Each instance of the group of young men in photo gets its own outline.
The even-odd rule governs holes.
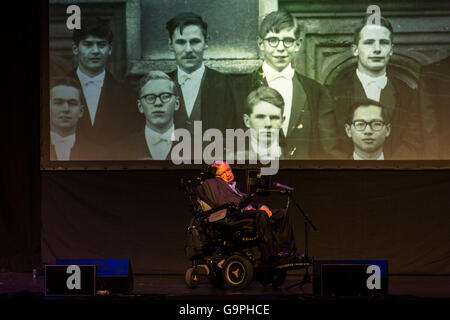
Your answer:
[[[106,63],[112,51],[113,35],[106,20],[85,21],[80,29],[73,32],[73,52],[78,61],[78,67],[69,74],[52,78],[50,84],[50,160],[170,160],[173,147],[178,143],[174,134],[177,129],[187,130],[193,136],[199,133],[194,126],[201,121],[202,133],[209,129],[218,129],[226,138],[228,129],[251,130],[244,149],[227,149],[225,143],[223,152],[227,159],[276,159],[396,160],[449,159],[447,154],[440,152],[444,147],[427,148],[427,133],[431,132],[439,137],[439,129],[429,127],[436,117],[420,100],[418,91],[386,71],[394,49],[394,29],[386,18],[380,18],[380,24],[369,24],[365,18],[355,32],[351,49],[358,62],[356,68],[344,74],[327,87],[301,74],[294,69],[292,63],[302,44],[300,26],[292,15],[283,11],[274,11],[265,16],[260,26],[257,42],[263,62],[260,68],[248,74],[225,74],[204,65],[204,54],[209,42],[207,23],[199,15],[188,12],[179,14],[166,23],[169,36],[169,50],[174,53],[177,69],[169,73],[155,70],[147,72],[141,79],[137,91],[118,82],[106,68]]]

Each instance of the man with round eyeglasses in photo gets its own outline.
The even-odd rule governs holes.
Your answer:
[[[351,107],[347,122],[345,125],[345,130],[347,137],[351,139],[353,143],[353,154],[347,157],[355,160],[387,160],[386,156],[383,151],[384,144],[391,132],[391,125],[388,118],[386,106],[374,100],[366,99],[354,103]]]
[[[351,50],[352,55],[357,58],[356,66],[338,77],[330,86],[330,90],[336,101],[336,118],[340,127],[345,125],[350,106],[356,101],[363,99],[370,99],[380,102],[387,107],[386,113],[390,118],[392,129],[391,135],[384,145],[384,155],[390,159],[401,160],[414,160],[422,158],[423,138],[420,120],[421,116],[419,111],[417,90],[410,87],[402,78],[401,73],[390,67],[390,62],[394,52],[394,27],[388,19],[381,17],[379,24],[372,23],[367,15],[358,25],[354,32]],[[343,132],[339,132],[340,150],[347,154],[351,152],[352,146]]]
[[[125,139],[122,144],[120,155],[116,155],[116,159],[123,160],[169,160],[171,151],[174,144],[174,112],[179,109],[179,98],[176,85],[173,80],[165,73],[161,71],[151,71],[141,78],[139,85],[137,104],[138,111],[145,116],[145,125],[133,134]]]
[[[287,158],[294,159],[332,159],[337,158],[337,141],[336,136],[338,128],[335,119],[333,103],[327,89],[321,84],[302,75],[294,69],[292,63],[300,50],[302,41],[301,36],[301,29],[295,17],[284,11],[274,11],[265,16],[260,26],[257,42],[263,62],[260,68],[248,75],[233,76],[234,90],[239,114],[244,114],[246,99],[249,93],[261,86],[268,86],[278,91],[283,98],[285,104],[283,114],[284,120],[281,130],[286,142]],[[245,128],[245,123],[241,120],[235,126]]]

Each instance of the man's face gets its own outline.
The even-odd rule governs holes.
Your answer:
[[[391,41],[391,32],[385,27],[377,25],[366,25],[360,32],[360,38],[357,45],[353,45],[353,52],[354,56],[358,56],[358,70],[363,73],[372,76],[378,76],[384,74],[386,70],[386,67],[393,52],[393,45]]]
[[[222,179],[228,183],[234,181],[234,175],[230,166],[226,163],[223,163],[217,167],[216,176]]]
[[[294,32],[294,28],[290,29],[284,29],[277,33],[269,31],[263,39],[258,39],[258,44],[263,56],[264,61],[276,70],[280,72],[286,68],[289,65],[300,48],[300,40],[296,40]],[[287,39],[286,42],[294,40],[294,41],[290,47],[286,47],[283,41],[279,41],[279,42],[275,47],[271,46],[269,40],[272,38],[277,38],[278,40],[282,40]]]
[[[80,99],[80,94],[77,88],[64,85],[60,85],[51,89],[50,94],[50,122],[52,129],[57,131],[71,129],[75,128],[79,119],[83,116],[84,109]]]
[[[173,82],[165,79],[157,79],[155,80],[150,80],[141,88],[141,98],[137,101],[139,111],[145,115],[147,126],[153,128],[164,129],[172,124],[174,112],[179,109],[179,98],[173,94]],[[149,103],[145,97],[149,95],[160,96],[155,98],[154,103]],[[165,96],[170,97],[167,102],[163,102],[164,98],[161,94],[166,94]]]
[[[180,27],[176,28],[171,39],[169,39],[169,49],[174,52],[177,64],[181,69],[187,73],[192,73],[202,66],[204,52],[207,48],[207,42],[200,27],[196,25],[189,25],[183,28],[182,35],[180,32]]]
[[[266,145],[270,145],[272,135],[280,130],[284,121],[281,109],[277,107],[272,104],[265,101],[261,101],[254,105],[252,113],[249,115],[244,114],[244,122],[247,127],[254,130],[258,135],[258,140],[262,143],[266,143]]]
[[[86,74],[92,77],[101,73],[105,69],[108,57],[111,55],[112,50],[111,46],[106,39],[93,36],[89,36],[80,41],[78,46],[74,43],[72,48],[75,55],[78,56],[78,60],[80,69]]]
[[[390,135],[390,124],[386,124],[382,126],[380,131],[373,130],[369,124],[367,124],[365,129],[361,131],[356,130],[355,124],[346,124],[345,129],[348,137],[353,140],[355,151],[359,151],[366,154],[369,153],[375,153],[382,150],[385,140]],[[360,106],[354,111],[353,122],[360,120],[362,120],[368,123],[374,121],[384,121],[384,120],[381,114],[382,110],[379,106]]]

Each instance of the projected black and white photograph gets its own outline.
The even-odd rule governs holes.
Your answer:
[[[50,314],[83,313],[82,318],[124,308],[128,319],[134,311],[156,319],[300,319],[310,312],[319,320],[323,311],[342,312],[362,318],[379,311],[388,319],[393,306],[401,306],[403,314],[422,305],[432,315],[440,303],[448,308],[450,296],[450,1],[442,0],[43,0],[9,2],[5,13],[3,107],[0,195],[0,301],[23,301],[31,298],[30,311],[40,302],[51,308]],[[52,308],[63,305],[63,313]],[[88,303],[96,306],[84,312]]]

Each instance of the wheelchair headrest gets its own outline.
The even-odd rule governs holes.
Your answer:
[[[201,182],[201,179],[199,178],[193,178],[195,179],[191,179],[185,180],[186,179],[181,179],[180,184],[178,187],[180,189],[184,190],[191,189],[197,185]]]
[[[217,167],[210,165],[205,168],[205,170],[201,173],[205,178],[205,179],[213,177],[216,177]]]

